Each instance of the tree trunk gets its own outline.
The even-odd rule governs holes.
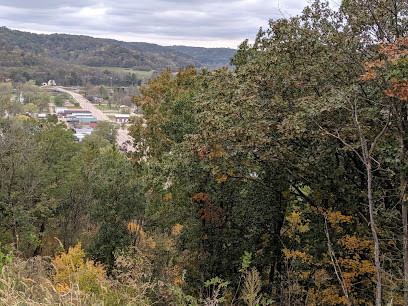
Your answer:
[[[382,306],[382,278],[381,274],[380,253],[380,249],[376,226],[374,218],[374,205],[372,189],[372,170],[371,159],[368,158],[366,161],[367,181],[367,191],[369,207],[369,211],[370,225],[373,238],[374,246],[375,265],[377,278],[376,291],[376,299],[375,306]]]
[[[402,215],[403,233],[403,251],[404,273],[404,282],[403,286],[404,292],[404,305],[407,306],[408,304],[408,222],[407,211],[407,207],[405,202],[403,202],[402,205],[401,211]]]
[[[400,146],[399,151],[398,161],[399,169],[399,197],[401,205],[401,214],[403,231],[403,235],[402,239],[403,245],[402,251],[404,268],[403,269],[403,281],[404,301],[404,305],[408,306],[408,212],[406,194],[406,175],[404,166],[406,157],[406,153],[405,134],[407,119],[407,109],[404,103],[400,104],[397,110],[397,106],[392,99],[390,102],[390,109],[393,115],[396,120],[396,125],[398,129],[398,141]]]
[[[7,195],[7,203],[10,210],[10,215],[12,219],[12,231],[14,246],[16,251],[18,252],[19,248],[19,241],[18,237],[17,224],[14,207],[12,203],[12,191],[14,186],[15,172],[15,164],[13,161],[12,166],[12,168],[10,177],[10,181],[8,186]]]
[[[365,166],[367,177],[367,196],[369,207],[369,219],[374,245],[374,254],[376,273],[377,278],[375,300],[375,306],[382,306],[382,278],[381,271],[380,252],[380,248],[374,216],[374,207],[373,188],[372,184],[373,180],[372,165],[372,156],[378,142],[384,134],[388,127],[390,116],[380,132],[375,138],[369,147],[368,143],[358,119],[357,102],[355,99],[353,107],[353,122],[359,136],[362,154],[357,153]]]
[[[404,305],[408,306],[408,216],[408,212],[406,200],[406,176],[405,171],[403,166],[405,161],[405,148],[403,135],[399,135],[400,147],[399,159],[400,173],[400,184],[399,188],[400,192],[401,212],[403,232],[403,251],[402,249],[404,268],[404,273],[403,277],[404,281],[403,285],[404,295]]]
[[[43,240],[43,236],[45,229],[45,224],[44,220],[41,224],[39,232],[39,235],[41,243],[38,245],[36,247],[33,253],[33,255],[34,257],[40,255],[42,251]]]
[[[200,237],[199,252],[199,256],[200,264],[199,262],[200,272],[200,283],[201,281],[200,291],[199,295],[200,299],[204,299],[204,284],[205,282],[204,269],[205,249],[204,244],[203,237]],[[200,229],[201,236],[205,234],[204,233],[205,222],[202,218],[201,223],[201,231]]]

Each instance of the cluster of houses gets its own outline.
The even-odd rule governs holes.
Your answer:
[[[55,112],[59,118],[65,118],[67,126],[75,131],[74,137],[80,142],[86,135],[91,134],[93,130],[97,125],[97,120],[88,110],[71,108],[63,107],[56,107]]]
[[[42,83],[42,86],[55,86],[57,85],[55,81],[56,80],[50,80],[47,82]]]

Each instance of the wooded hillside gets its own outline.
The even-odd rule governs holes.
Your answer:
[[[132,99],[143,114],[143,120],[135,120],[129,128],[135,151],[124,154],[113,145],[111,126],[101,126],[81,143],[74,142],[72,133],[61,126],[20,117],[0,118],[0,266],[3,270],[0,281],[0,302],[17,305],[32,300],[79,304],[164,305],[408,305],[408,157],[408,2],[404,0],[373,1],[347,0],[334,12],[327,3],[315,1],[298,16],[270,21],[268,28],[260,31],[252,44],[244,40],[232,60],[235,69],[222,68],[210,70],[187,67],[174,74],[168,69],[140,89],[142,95]],[[5,87],[0,101],[10,102],[11,88]]]
[[[201,48],[201,54],[197,56],[189,51],[192,47],[185,47],[185,53],[173,48],[139,42],[123,42],[110,39],[102,39],[85,36],[61,34],[44,35],[12,30],[5,27],[0,27],[0,73],[6,78],[20,80],[33,78],[39,83],[50,79],[56,79],[61,85],[65,77],[83,85],[83,78],[88,75],[87,79],[96,84],[101,83],[101,76],[94,77],[97,72],[91,67],[118,67],[146,71],[163,71],[169,68],[173,71],[189,66],[200,67],[210,64],[211,68],[220,67],[229,65],[229,59],[236,51],[228,48],[230,52],[220,49],[211,49]],[[66,74],[62,77],[58,68],[62,68],[65,72],[69,72],[68,77]],[[201,55],[207,52],[206,56]]]

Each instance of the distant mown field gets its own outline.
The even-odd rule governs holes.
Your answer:
[[[128,68],[115,67],[111,67],[105,66],[107,67],[91,67],[102,71],[108,70],[116,73],[132,73],[136,74],[137,78],[141,79],[142,78],[152,78],[153,74],[157,71],[156,70],[144,71],[139,70],[135,70]]]

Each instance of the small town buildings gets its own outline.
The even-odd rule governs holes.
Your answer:
[[[95,103],[99,103],[99,104],[103,102],[103,98],[98,96],[87,96],[87,98],[90,102]]]
[[[74,136],[77,140],[81,142],[83,138],[87,135],[91,134],[93,130],[93,128],[77,128],[79,129],[75,129],[75,133]]]
[[[39,113],[38,115],[38,119],[41,120],[46,120],[47,118],[47,114],[45,113]]]
[[[88,111],[89,112],[74,112],[71,114],[67,116],[74,117],[87,117],[92,116],[92,113]]]
[[[73,114],[74,113],[79,113],[91,115],[91,114],[88,110],[82,109],[77,109],[67,108],[67,109],[59,114],[63,117],[68,117],[68,116]]]
[[[103,98],[101,97],[99,97],[95,96],[93,100],[94,103],[102,103],[103,102]]]
[[[114,117],[115,117],[115,121],[118,123],[128,123],[130,118],[130,115],[128,114],[115,114]]]
[[[91,128],[90,126],[91,124],[95,125],[96,124],[98,120],[94,117],[90,111],[83,109],[64,109],[66,110],[61,110],[61,112],[59,112],[58,116],[65,118],[66,118],[66,122],[69,127],[73,128],[84,127]]]
[[[56,84],[55,80],[49,80],[47,84],[49,85],[47,86],[56,86]]]
[[[67,107],[55,107],[55,112],[58,116],[59,115],[63,113],[67,110]]]
[[[72,117],[67,117],[66,122],[72,125],[88,125],[92,123],[97,123],[97,119],[91,116],[81,116],[75,117],[77,116],[70,116]]]

